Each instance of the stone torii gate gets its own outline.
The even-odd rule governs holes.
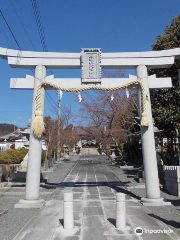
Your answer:
[[[23,68],[30,69],[35,68],[35,76],[33,77],[26,74],[26,78],[11,78],[10,87],[16,89],[33,89],[32,115],[31,120],[33,122],[35,115],[35,111],[37,92],[37,88],[40,82],[47,81],[58,86],[62,86],[66,88],[78,88],[83,86],[81,85],[99,85],[102,87],[114,87],[119,86],[136,79],[140,80],[144,84],[146,95],[146,106],[149,122],[149,127],[141,126],[141,135],[143,160],[145,175],[146,197],[141,199],[141,204],[158,206],[170,204],[160,197],[159,183],[155,148],[150,97],[149,90],[151,88],[168,88],[172,87],[171,78],[156,78],[156,75],[148,76],[147,69],[162,68],[170,67],[174,63],[174,59],[180,57],[180,48],[160,51],[138,52],[112,53],[101,53],[101,49],[82,49],[81,53],[34,52],[23,51],[0,48],[0,57],[8,60],[8,64],[14,68]],[[38,208],[44,206],[44,200],[39,198],[40,173],[41,163],[41,153],[42,139],[35,137],[31,126],[30,136],[29,157],[27,170],[26,185],[25,199],[20,200],[15,206],[17,208]],[[46,76],[46,69],[82,69],[82,78],[72,78],[56,79],[53,75],[49,76]],[[136,69],[137,76],[130,75],[129,78],[101,78],[101,69]],[[41,107],[42,113],[44,108],[44,103],[45,89],[51,89],[51,87],[46,86],[41,88]],[[141,104],[141,93],[139,89],[139,106],[140,118],[142,113]]]

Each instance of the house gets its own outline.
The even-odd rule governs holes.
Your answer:
[[[97,143],[96,139],[94,139],[93,135],[90,133],[96,130],[96,128],[95,127],[79,126],[73,126],[72,131],[72,133],[76,135],[79,140],[77,144],[79,147],[84,148],[91,148],[89,147],[95,148],[97,147]]]
[[[15,132],[7,134],[3,136],[0,136],[0,140],[1,138],[3,142],[0,142],[0,150],[6,151],[8,149],[14,144],[14,148],[16,149],[21,148],[29,148],[29,144],[30,126],[30,120],[27,128],[22,131],[19,129],[18,128]],[[47,147],[44,140],[42,140],[42,150],[47,150]]]

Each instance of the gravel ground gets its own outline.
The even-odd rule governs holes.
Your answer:
[[[160,220],[166,224],[179,236],[180,236],[180,198],[176,196],[174,196],[170,194],[161,186],[161,197],[165,198],[166,199],[172,203],[172,205],[170,206],[147,207],[143,206],[144,210],[145,211],[152,216]],[[145,184],[141,183],[137,183],[134,179],[135,175],[136,177],[139,169],[129,169],[125,170],[115,166],[109,166],[111,169],[118,177],[122,182],[125,182],[125,187],[129,190],[131,195],[136,198],[139,199],[142,197],[146,197],[145,186]]]
[[[36,214],[39,209],[15,209],[14,206],[19,200],[24,198],[25,190],[25,184],[15,184],[9,183],[7,187],[0,187],[0,210],[8,209],[8,213],[0,215],[0,240],[12,240],[17,234],[32,217]],[[53,192],[55,188],[60,183],[61,183],[76,163],[77,157],[68,162],[62,162],[54,172],[46,172],[45,174],[48,179],[48,184],[41,184],[40,191],[40,197],[46,201],[50,199]]]

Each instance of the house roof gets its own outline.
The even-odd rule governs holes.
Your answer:
[[[0,135],[0,139],[10,139],[8,138],[12,137],[16,138],[21,136],[20,128],[19,130],[18,128],[15,132],[6,134],[1,136]]]
[[[95,127],[81,126],[74,126],[72,130],[74,134],[76,134],[80,136],[84,136],[91,135],[90,132],[91,131],[97,129]]]

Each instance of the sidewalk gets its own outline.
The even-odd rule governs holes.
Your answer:
[[[12,240],[17,234],[34,215],[41,211],[41,209],[15,209],[14,206],[19,200],[24,198],[25,194],[25,183],[19,183],[8,182],[0,184],[0,210],[6,210],[3,215],[0,215],[0,240]],[[62,161],[54,172],[50,172],[44,173],[48,179],[48,184],[40,184],[40,198],[44,199],[45,201],[49,201],[54,190],[64,179],[71,170],[75,164],[78,156],[75,159],[73,156],[73,160],[66,162]]]
[[[139,203],[137,198],[132,197],[133,194],[127,189],[126,182],[120,180],[114,173],[108,165],[103,163],[107,157],[103,156],[89,156],[81,156],[69,174],[68,174],[63,183],[56,188],[51,197],[43,208],[39,210],[25,226],[16,236],[13,240],[31,240],[37,239],[56,240],[60,239],[73,240],[105,240],[130,239],[134,240],[139,239],[153,239],[157,240],[180,239],[168,226],[151,215],[147,207],[145,212],[143,206]],[[75,228],[71,230],[67,230],[63,228],[63,193],[69,191],[73,192],[74,202],[74,222]],[[116,205],[115,196],[117,192],[124,192],[126,195],[127,227],[123,230],[115,229],[115,219]],[[135,234],[135,229],[140,226],[143,230],[143,234],[139,235]],[[150,233],[153,229],[157,233]]]

